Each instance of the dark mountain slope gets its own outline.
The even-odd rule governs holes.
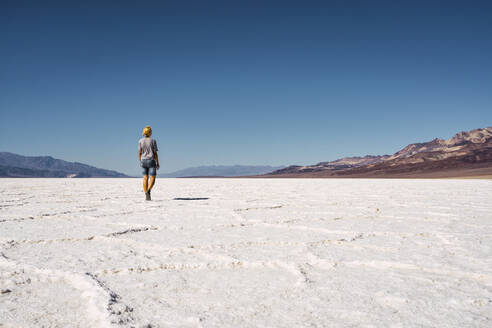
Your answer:
[[[70,162],[54,158],[50,156],[24,156],[7,152],[0,152],[0,177],[128,177],[124,174],[116,171],[102,169],[81,163],[75,162]]]

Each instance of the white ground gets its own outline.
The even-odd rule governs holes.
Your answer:
[[[492,180],[269,180],[229,179],[158,179],[152,202],[145,202],[138,179],[0,179],[0,327],[367,327],[492,327]],[[203,197],[209,200],[172,200],[178,198]]]

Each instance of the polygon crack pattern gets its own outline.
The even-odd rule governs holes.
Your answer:
[[[111,318],[111,323],[123,326],[132,327],[136,327],[136,322],[135,318],[133,314],[134,309],[126,304],[122,302],[122,297],[114,291],[108,287],[105,283],[94,274],[90,272],[86,272],[86,275],[96,282],[102,289],[108,293],[109,297],[107,306],[107,310],[110,314]],[[149,324],[144,327],[153,327]]]

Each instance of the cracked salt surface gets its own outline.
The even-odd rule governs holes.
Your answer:
[[[145,202],[139,179],[0,179],[0,327],[309,327],[313,326],[348,327],[491,327],[492,321],[492,180],[360,180],[160,179],[157,183],[152,202]]]

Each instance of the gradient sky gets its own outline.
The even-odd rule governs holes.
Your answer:
[[[311,164],[350,155],[381,154],[393,153],[409,143],[450,137],[456,132],[492,125],[492,1],[152,1],[100,1],[34,2],[2,0],[0,4],[0,150],[27,155],[47,155],[138,175],[137,142],[145,125],[151,124],[160,149],[161,173],[192,166],[220,164],[257,164],[274,165]]]

